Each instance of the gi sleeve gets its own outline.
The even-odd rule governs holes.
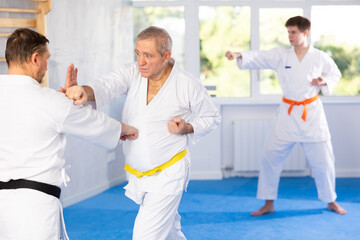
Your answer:
[[[112,149],[116,147],[119,141],[121,133],[122,127],[121,123],[109,117],[105,114],[92,109],[91,106],[85,106],[87,107],[73,105],[70,110],[68,115],[65,120],[63,124],[63,133],[70,134],[74,136],[90,142],[98,146],[108,149]]]
[[[117,98],[123,95],[126,95],[129,89],[132,80],[133,80],[137,77],[136,74],[138,73],[136,64],[128,64],[110,73],[87,84],[89,86],[93,89],[95,97],[96,105],[98,108],[110,102],[112,99]]]
[[[323,80],[327,83],[325,86],[321,86],[321,90],[323,94],[325,96],[329,95],[335,86],[339,81],[341,77],[341,73],[333,59],[327,54],[324,51],[322,54],[323,67],[322,76]]]
[[[281,57],[283,49],[281,48],[276,48],[266,51],[247,51],[241,52],[242,56],[241,58],[237,58],[237,64],[240,69],[258,70],[261,69],[269,69],[276,70],[281,62]]]
[[[191,141],[194,145],[196,143],[203,137],[218,126],[220,124],[221,120],[217,107],[214,104],[208,92],[205,87],[201,84],[200,80],[196,79],[195,82],[195,86],[191,88],[189,96],[190,96],[190,106],[191,110],[194,115],[194,117],[189,123],[193,126],[194,132],[188,135]]]

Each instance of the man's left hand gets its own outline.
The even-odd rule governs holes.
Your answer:
[[[64,88],[60,87],[59,91],[63,93],[65,93],[67,89],[73,86],[77,86],[77,77],[78,69],[73,66],[75,65],[71,64],[70,64],[67,70],[66,80]]]
[[[316,86],[324,86],[328,84],[320,77],[317,78],[312,80],[311,85]]]
[[[185,120],[179,117],[176,117],[174,118],[168,122],[168,129],[170,133],[175,134],[184,134],[191,133],[194,131],[192,125],[185,122]]]

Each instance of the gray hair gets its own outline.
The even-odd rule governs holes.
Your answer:
[[[148,39],[154,39],[155,41],[157,51],[163,56],[167,51],[171,51],[172,47],[172,40],[169,34],[165,29],[153,26],[150,26],[139,33],[136,38],[136,41]]]

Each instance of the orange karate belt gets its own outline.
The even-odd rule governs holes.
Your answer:
[[[284,96],[282,100],[286,103],[291,105],[290,106],[288,110],[288,111],[289,116],[291,112],[294,105],[304,105],[304,110],[302,115],[302,119],[305,121],[306,121],[307,111],[306,104],[309,104],[315,101],[319,98],[318,93],[317,95],[311,98],[307,99],[303,101],[297,101],[286,99]]]

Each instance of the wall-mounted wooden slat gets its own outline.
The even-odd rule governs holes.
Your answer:
[[[12,18],[0,18],[0,27],[22,27],[27,28],[36,27],[36,19],[30,19]]]
[[[12,34],[10,33],[0,33],[0,37],[7,37]]]
[[[0,8],[0,12],[4,12],[19,13],[38,13],[41,11],[38,9],[29,9],[13,8]]]
[[[35,28],[40,34],[46,35],[45,31],[46,27],[46,22],[45,15],[51,10],[52,4],[52,0],[30,0],[36,3],[36,9],[32,9],[10,8],[0,8],[0,12],[17,13],[30,13],[35,15],[36,19],[11,18],[0,18],[0,28],[4,27],[7,28],[16,28],[20,27],[27,28]],[[44,86],[48,86],[48,77],[46,72],[46,74],[41,85]],[[0,37],[7,37],[12,33],[0,33]],[[6,58],[0,58],[0,62],[6,62]]]

